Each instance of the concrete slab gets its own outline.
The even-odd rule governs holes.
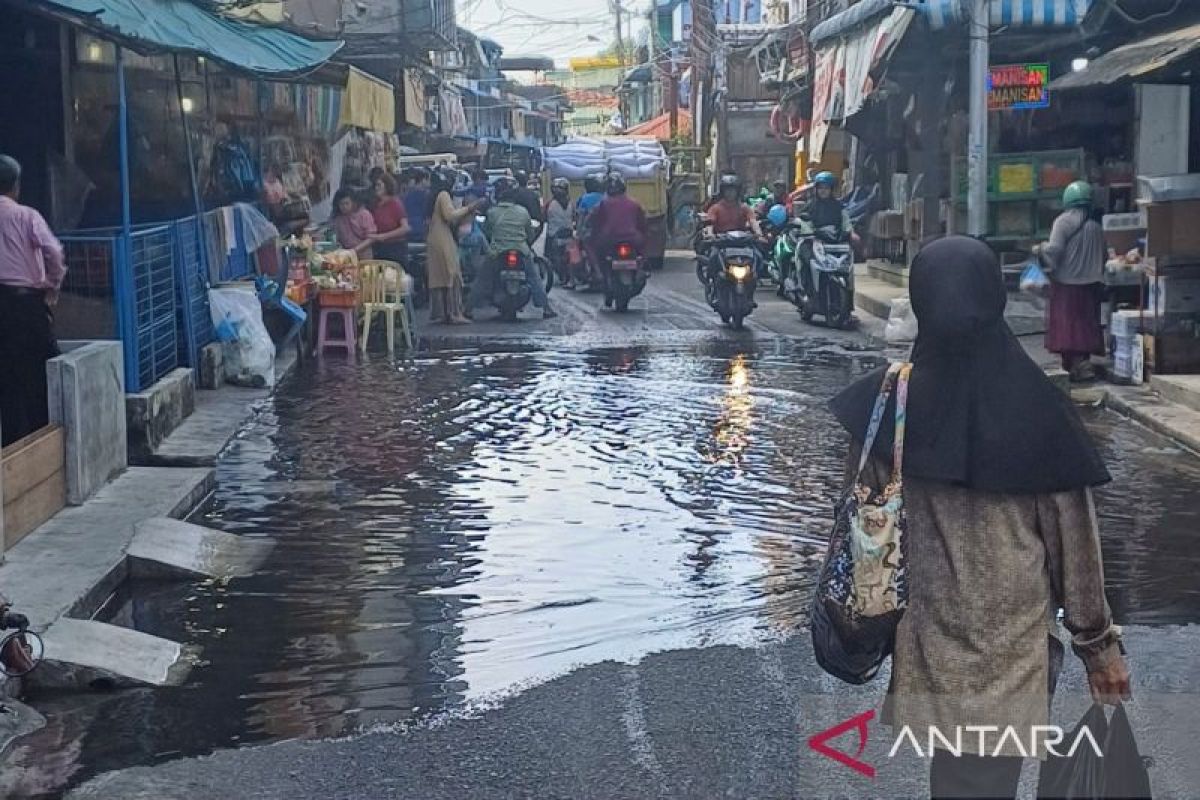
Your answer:
[[[1200,412],[1200,375],[1153,375],[1150,381],[1150,387],[1165,399],[1186,407],[1194,411]]]
[[[1133,419],[1195,453],[1200,454],[1200,411],[1171,401],[1145,387],[1109,386],[1104,400],[1108,407]]]
[[[135,576],[183,575],[224,578],[243,577],[253,574],[261,565],[275,544],[267,539],[245,537],[169,518],[151,518],[135,525],[135,534],[127,555],[134,560],[129,567]]]
[[[65,460],[67,503],[80,505],[127,466],[127,440],[122,345],[118,341],[62,342],[63,355],[51,359],[46,366],[51,422],[62,426],[65,433]]]
[[[172,371],[152,386],[141,392],[126,395],[126,409],[129,459],[131,463],[145,464],[147,456],[154,452],[168,435],[193,413],[195,406],[195,382],[193,370],[185,368],[179,368]]]
[[[43,636],[45,647],[43,663],[25,679],[30,685],[63,689],[119,688],[142,685],[158,686],[177,685],[185,678],[191,664],[183,645],[131,629],[100,622],[63,617],[50,626]]]
[[[34,630],[43,631],[58,618],[67,615],[90,617],[127,575],[126,551],[133,537],[135,524],[151,517],[183,517],[193,509],[213,490],[214,476],[210,469],[170,469],[133,467],[106,486],[82,506],[65,508],[11,549],[0,567],[0,587],[19,609],[30,618]]]
[[[220,453],[255,410],[258,403],[270,397],[274,390],[267,388],[249,388],[226,384],[215,390],[196,391],[194,411],[151,452],[142,457],[143,462],[152,466],[214,466]],[[276,383],[284,379],[296,365],[295,348],[283,348],[276,362]]]

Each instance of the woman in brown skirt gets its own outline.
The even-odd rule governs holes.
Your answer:
[[[477,203],[455,209],[450,193],[452,183],[441,171],[434,171],[431,183],[432,202],[427,239],[427,256],[428,286],[430,293],[431,323],[468,324],[463,302],[463,278],[455,232],[461,223],[476,213]]]

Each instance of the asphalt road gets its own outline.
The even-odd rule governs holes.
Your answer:
[[[879,705],[886,678],[865,687],[848,687],[825,676],[814,662],[806,631],[789,638],[750,650],[725,646],[657,653],[633,665],[608,662],[582,667],[541,685],[516,688],[489,703],[416,727],[371,731],[349,739],[291,742],[232,750],[99,776],[67,795],[72,798],[154,799],[276,798],[287,800],[346,798],[408,798],[424,800],[491,798],[600,798],[615,800],[670,798],[926,797],[926,764],[910,754],[889,758],[891,732],[874,721],[861,760],[877,771],[871,778],[810,750],[807,737]],[[1155,758],[1154,778],[1157,797],[1200,797],[1200,707],[1197,627],[1140,628],[1127,632],[1137,689],[1132,714],[1144,750]],[[602,310],[599,295],[552,293],[560,318],[545,322],[529,311],[526,321],[508,325],[482,318],[474,326],[425,331],[444,339],[578,337],[585,340],[648,341],[714,334],[721,323],[704,304],[689,263],[675,259],[623,316]],[[762,343],[781,336],[820,336],[853,348],[868,346],[865,332],[831,332],[806,326],[792,309],[765,292],[747,330],[716,333]],[[1071,664],[1060,695],[1059,722],[1070,727],[1087,704],[1079,665]],[[851,733],[837,747],[855,756],[857,748]],[[1022,797],[1032,794],[1033,770],[1027,768]]]

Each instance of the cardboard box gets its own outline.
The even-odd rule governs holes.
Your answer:
[[[1154,315],[1170,314],[1193,314],[1200,313],[1200,278],[1188,278],[1169,276],[1161,276],[1147,282],[1146,309]]]
[[[1200,200],[1181,201],[1146,204],[1143,209],[1146,216],[1146,255],[1150,257],[1170,256],[1175,258],[1188,257],[1200,257]]]

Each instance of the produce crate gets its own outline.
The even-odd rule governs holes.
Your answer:
[[[361,299],[361,292],[357,289],[321,289],[318,294],[318,304],[325,308],[353,308],[359,306]]]

